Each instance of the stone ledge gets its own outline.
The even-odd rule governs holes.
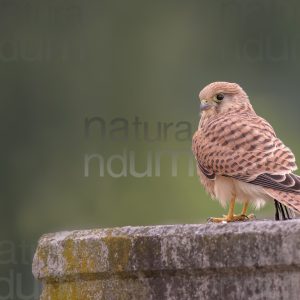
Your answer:
[[[299,299],[300,289],[300,219],[280,222],[262,221],[222,224],[180,225],[137,227],[127,227],[108,229],[99,229],[46,234],[40,239],[33,263],[33,275],[44,283],[41,299],[192,299]]]

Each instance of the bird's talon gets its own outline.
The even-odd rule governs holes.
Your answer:
[[[256,216],[254,214],[250,214],[247,216],[249,220],[256,220]]]
[[[243,214],[239,215],[234,215],[230,217],[226,215],[222,215],[224,216],[220,218],[217,218],[211,217],[207,219],[207,222],[212,223],[224,223],[233,222],[246,221],[250,221],[255,219],[255,218],[254,214],[246,215]]]
[[[246,219],[249,220],[249,216],[248,216],[244,214],[242,214],[241,217]]]

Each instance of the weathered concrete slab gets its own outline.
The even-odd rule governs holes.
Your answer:
[[[224,224],[178,225],[142,227],[130,227],[64,232],[44,235],[40,240],[33,262],[33,275],[44,283],[41,299],[76,299],[80,300],[95,299],[204,299],[290,299],[300,299],[300,219],[280,222],[264,221]]]

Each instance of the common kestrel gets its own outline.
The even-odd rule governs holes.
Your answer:
[[[200,180],[207,192],[224,206],[229,202],[229,214],[221,218],[210,218],[212,222],[237,221],[249,219],[246,213],[249,204],[253,204],[257,208],[263,206],[266,202],[275,200],[276,214],[276,219],[279,219],[279,212],[284,219],[289,218],[288,208],[295,212],[300,213],[300,177],[292,173],[297,169],[294,156],[290,149],[284,145],[282,141],[278,139],[271,125],[265,120],[256,114],[245,91],[236,83],[220,82],[214,82],[205,87],[199,94],[200,102],[201,117],[198,128],[194,135],[192,148],[196,159]],[[244,204],[241,214],[234,215],[234,206],[236,201]]]

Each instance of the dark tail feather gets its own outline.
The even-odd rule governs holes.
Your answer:
[[[275,214],[275,219],[276,221],[280,220],[279,211],[279,207],[278,209],[279,203],[278,201],[274,199],[275,211],[276,209]]]
[[[293,219],[295,217],[293,212],[286,206],[281,203],[275,199],[274,198],[275,210],[276,208],[275,216],[275,220],[284,220]]]

